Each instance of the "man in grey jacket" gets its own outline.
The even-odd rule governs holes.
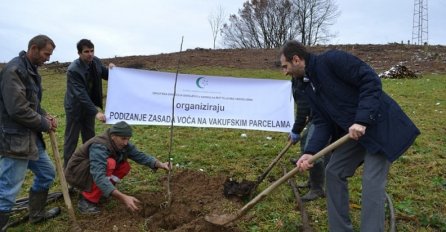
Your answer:
[[[49,189],[55,178],[55,172],[54,167],[45,149],[42,133],[54,130],[57,126],[56,120],[42,109],[40,104],[42,96],[41,77],[37,71],[37,67],[48,61],[55,48],[54,42],[48,37],[44,35],[37,35],[29,41],[27,52],[23,51],[19,53],[19,56],[11,60],[3,69],[0,74],[0,231],[6,231],[6,226],[11,212],[26,175],[27,169],[31,170],[35,176],[33,183],[29,191],[29,222],[36,223],[54,217],[60,213],[60,208],[54,208],[49,211],[44,210]]]
[[[95,118],[101,122],[105,122],[106,118],[102,111],[103,104],[102,79],[108,80],[108,70],[94,54],[94,45],[89,39],[81,39],[77,44],[79,58],[73,61],[69,66],[67,72],[67,86],[64,104],[66,115],[66,124],[64,140],[64,165],[65,167],[69,159],[76,149],[80,133],[81,134],[83,143],[95,136]],[[110,62],[109,67],[115,66]]]
[[[170,170],[172,166],[170,162],[161,162],[155,158],[140,151],[129,141],[132,135],[132,128],[126,122],[122,121],[115,124],[101,135],[96,136],[89,140],[78,149],[75,152],[65,168],[65,175],[68,183],[82,191],[78,206],[79,211],[84,214],[95,214],[100,212],[98,204],[101,197],[113,197],[121,201],[128,208],[132,211],[139,210],[140,201],[134,197],[120,192],[115,186],[116,183],[121,181],[129,172],[131,168],[128,158],[129,159],[155,170],[159,168]]]

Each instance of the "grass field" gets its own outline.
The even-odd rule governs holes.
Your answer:
[[[396,213],[397,231],[446,231],[446,116],[446,75],[427,75],[420,79],[402,80],[383,80],[383,87],[402,107],[423,133],[418,137],[414,145],[399,159],[392,166],[389,174],[387,192],[391,195]],[[264,170],[279,151],[286,145],[286,133],[223,129],[196,128],[174,127],[173,162],[182,168],[197,170],[202,169],[211,175],[220,173],[242,179],[254,180]],[[288,185],[282,185],[251,210],[250,215],[251,219],[239,221],[238,226],[242,231],[296,231],[296,227],[300,225],[301,215],[295,209],[294,200]],[[65,92],[65,74],[59,74],[42,70],[44,92],[43,105],[47,112],[57,116],[59,123],[59,127],[56,133],[61,150],[63,141],[64,119],[63,100]],[[170,131],[168,127],[145,126],[135,126],[133,141],[139,148],[163,160],[167,160]],[[284,79],[279,70],[244,70],[226,68],[214,69],[205,69],[196,68],[180,70],[183,73],[190,73],[208,75]],[[8,231],[66,231],[69,227],[69,218],[66,211],[62,216],[40,225],[30,225],[26,223]],[[305,204],[311,220],[311,225],[315,231],[327,231],[326,208],[324,199]],[[361,168],[350,181],[351,207],[352,220],[357,230],[360,214]],[[149,182],[166,174],[162,172],[153,174],[141,169],[140,174],[129,177],[129,181],[123,186],[127,192],[134,193],[152,188],[163,188],[160,186],[140,186],[139,182],[147,178]],[[288,160],[299,152],[298,146],[292,146],[281,162],[291,169]],[[270,174],[269,180],[279,179],[282,174],[279,163]],[[32,180],[30,174],[22,189],[21,197],[27,196],[27,191]],[[101,132],[109,126],[97,123],[97,132]],[[302,182],[307,179],[306,174],[300,174],[295,178]],[[52,191],[60,191],[59,181],[57,179]],[[263,189],[271,183],[265,182],[260,185],[258,191]],[[56,205],[65,206],[62,199]],[[243,132],[248,137],[240,137]],[[140,168],[136,164],[134,168]]]

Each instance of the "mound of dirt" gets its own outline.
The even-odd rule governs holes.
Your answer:
[[[98,231],[124,231],[129,232],[138,231],[153,231],[198,232],[202,231],[229,232],[234,232],[241,231],[234,227],[223,227],[214,225],[205,221],[204,216],[211,213],[227,213],[227,208],[240,208],[243,204],[236,199],[228,199],[223,196],[223,184],[227,178],[223,176],[211,177],[204,173],[188,170],[185,170],[174,173],[171,179],[170,185],[172,199],[170,207],[167,207],[165,192],[150,192],[134,196],[143,202],[143,209],[138,213],[133,213],[127,210],[124,205],[120,203],[111,209],[104,209],[99,215],[89,216],[83,216],[78,219],[79,223],[83,230],[87,232]],[[162,185],[167,185],[167,176],[160,180]]]
[[[381,78],[394,79],[400,79],[404,78],[413,79],[421,77],[421,75],[418,75],[414,73],[414,72],[410,70],[405,66],[401,64],[399,64],[397,65],[392,67],[388,70],[384,72],[378,74],[378,76]]]
[[[280,71],[278,60],[279,49],[218,49],[214,50],[197,48],[198,49],[191,49],[181,52],[143,56],[144,55],[134,56],[109,58],[102,61],[107,64],[111,62],[121,67],[156,70],[169,69],[176,69],[180,59],[180,73],[182,68],[205,67],[215,67],[259,69],[272,69]],[[385,45],[360,45],[356,44],[348,45],[322,45],[314,46],[307,48],[314,53],[320,53],[329,49],[337,49],[349,52],[357,56],[365,61],[375,69],[377,73],[383,72],[398,64],[402,64],[416,74],[446,73],[446,46],[438,45],[421,46],[419,45],[409,45],[393,43]],[[62,63],[54,62],[45,66],[60,72],[65,72],[70,63]]]

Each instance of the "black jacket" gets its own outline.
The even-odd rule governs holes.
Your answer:
[[[293,98],[296,104],[295,121],[293,125],[292,132],[298,134],[300,134],[305,127],[307,123],[311,120],[311,109],[307,97],[301,87],[303,83],[302,79],[294,78],[292,78],[291,83],[292,81],[292,86]]]
[[[385,155],[389,161],[393,162],[406,151],[420,133],[416,126],[393,99],[382,90],[381,80],[372,68],[360,59],[346,52],[335,50],[331,50],[319,55],[311,55],[306,62],[306,73],[309,79],[302,87],[308,97],[312,111],[313,117],[312,121],[315,126],[315,131],[307,145],[305,153],[315,153],[323,148],[330,137],[335,138],[347,133],[350,126],[355,123],[367,125],[366,134],[359,139],[359,143],[371,153],[379,153]]]
[[[74,116],[74,118],[79,118],[86,115],[92,116],[96,115],[98,111],[96,107],[103,108],[102,97],[103,99],[102,86],[102,79],[108,80],[108,70],[96,56],[93,60],[95,70],[91,72],[90,67],[78,58],[69,65],[67,73],[67,87],[64,101],[64,105],[66,113]],[[89,94],[89,81],[91,78],[92,90]]]

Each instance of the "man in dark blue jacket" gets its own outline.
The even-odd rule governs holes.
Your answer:
[[[310,157],[322,149],[330,138],[336,139],[343,135],[348,133],[351,139],[334,151],[326,168],[326,185],[329,231],[353,231],[352,225],[349,215],[349,195],[347,178],[352,176],[357,168],[364,162],[362,185],[361,232],[384,231],[384,222],[385,188],[390,165],[410,147],[420,133],[418,129],[394,100],[383,91],[380,79],[374,70],[368,65],[357,57],[343,51],[331,50],[319,55],[308,53],[303,45],[296,41],[288,41],[281,50],[280,57],[282,68],[285,74],[300,77],[308,77],[302,88],[310,102],[315,130],[313,135],[309,140],[302,157],[298,160],[297,165],[302,171],[311,168],[312,164],[308,162]]]
[[[69,66],[67,72],[67,87],[64,102],[64,106],[66,114],[66,123],[64,141],[64,168],[69,159],[74,152],[78,143],[79,134],[81,134],[83,143],[95,136],[95,118],[101,122],[105,122],[106,118],[102,111],[103,104],[102,79],[108,80],[108,70],[94,54],[94,45],[89,39],[81,39],[77,44],[79,58],[72,62]],[[115,66],[110,62],[109,67]]]

